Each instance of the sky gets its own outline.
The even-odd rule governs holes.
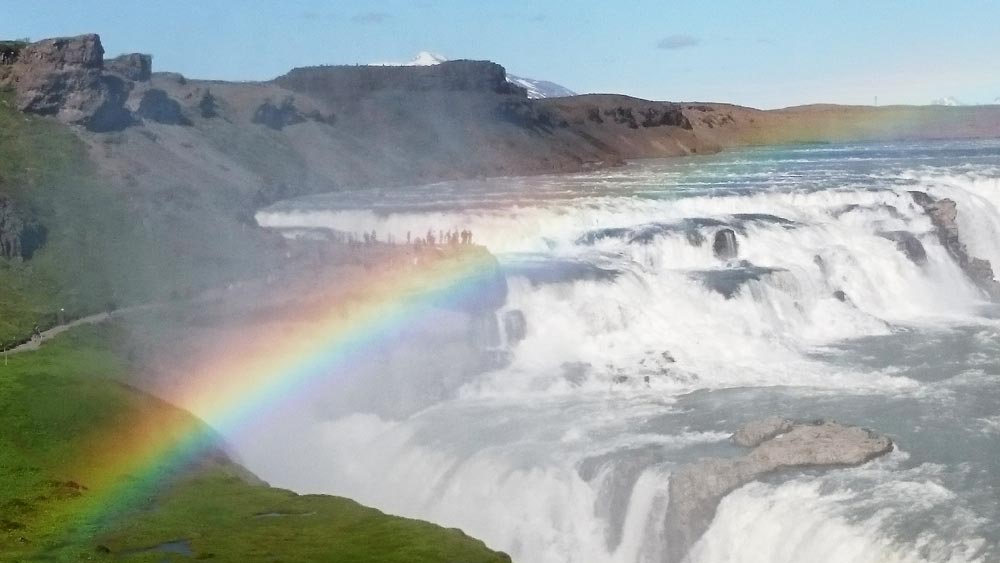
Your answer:
[[[765,108],[815,103],[874,104],[924,104],[949,96],[965,103],[1000,103],[1000,2],[989,0],[848,0],[816,2],[787,0],[725,1],[495,0],[326,1],[320,0],[176,0],[151,2],[131,0],[0,0],[0,38],[40,38],[99,32],[108,56],[129,52],[153,53],[155,71],[178,71],[189,77],[234,80],[267,80],[298,66],[405,61],[426,50],[451,58],[485,59],[500,63],[516,75],[554,81],[578,92],[619,93],[657,100],[728,102]]]

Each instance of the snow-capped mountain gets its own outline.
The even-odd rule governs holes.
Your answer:
[[[959,106],[966,105],[954,97],[950,96],[945,96],[947,97],[938,98],[931,101],[931,105],[946,106]]]
[[[561,85],[549,81],[518,77],[514,75],[508,74],[507,78],[509,83],[510,82],[523,87],[527,90],[528,97],[532,99],[561,97],[574,96],[576,93]]]
[[[534,99],[572,96],[577,94],[563,86],[549,81],[526,78],[508,74],[507,81],[525,88],[529,98]],[[373,64],[381,66],[432,66],[447,61],[447,57],[427,51],[422,51],[408,62],[386,62]]]

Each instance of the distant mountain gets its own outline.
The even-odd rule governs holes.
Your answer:
[[[529,98],[534,99],[575,96],[575,92],[561,85],[548,81],[521,77],[508,73],[507,78],[509,82],[525,88]],[[384,66],[429,66],[439,64],[448,60],[445,56],[426,51],[422,51],[409,61],[400,63],[385,62],[372,64]]]
[[[577,93],[563,86],[549,81],[518,77],[514,75],[508,74],[508,81],[526,88],[529,98],[534,99],[564,97],[577,95]]]
[[[954,97],[950,96],[945,96],[947,97],[938,98],[931,101],[931,105],[944,106],[949,106],[953,107],[967,105]]]

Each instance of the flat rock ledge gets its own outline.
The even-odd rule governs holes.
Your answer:
[[[765,475],[787,469],[821,467],[830,468],[858,466],[891,451],[893,447],[891,439],[867,429],[825,420],[809,422],[797,422],[779,417],[771,417],[748,423],[738,429],[731,438],[737,445],[753,448],[747,455],[726,459],[706,459],[680,467],[670,476],[669,501],[665,524],[669,563],[681,563],[691,547],[707,530],[723,497],[743,485]]]

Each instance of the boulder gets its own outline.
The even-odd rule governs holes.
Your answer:
[[[108,72],[116,74],[125,79],[138,82],[145,82],[150,80],[152,71],[152,56],[147,54],[135,53],[126,54],[110,59],[104,61],[104,69]]]
[[[716,232],[713,243],[713,253],[717,259],[728,261],[734,259],[738,256],[738,244],[734,230],[730,228],[723,228]]]
[[[109,131],[121,129],[134,122],[125,105],[132,84],[117,75],[103,73],[103,48],[97,35],[91,34],[76,37],[49,39],[30,44],[23,48],[14,67],[17,108],[23,112],[54,116],[64,123],[82,125],[93,131]]]
[[[733,437],[734,441],[755,446],[747,455],[726,459],[707,459],[680,467],[670,477],[668,506],[665,525],[668,563],[679,563],[710,525],[718,505],[724,496],[745,484],[768,474],[787,469],[818,467],[848,467],[860,465],[891,451],[894,445],[889,438],[869,430],[828,421],[795,423],[776,416],[744,425]]]

